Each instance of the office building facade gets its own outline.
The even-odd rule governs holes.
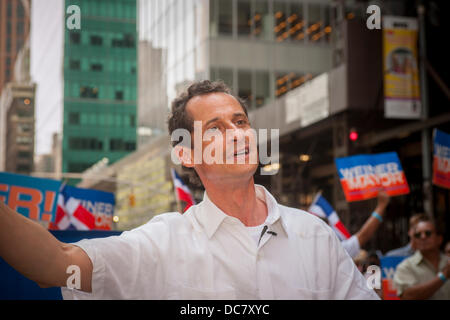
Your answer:
[[[139,25],[139,39],[150,42],[154,50],[164,50],[164,57],[161,61],[163,73],[162,79],[167,89],[159,94],[167,94],[166,103],[171,101],[183,88],[193,80],[206,79],[221,79],[237,94],[246,100],[250,109],[255,109],[271,102],[323,72],[331,69],[330,24],[330,1],[324,0],[315,1],[243,0],[183,0],[161,1],[139,1],[140,20]],[[158,84],[148,83],[147,87],[151,87]]]
[[[137,51],[136,14],[136,0],[123,0],[111,2],[95,0],[67,1],[65,8],[75,4],[80,8],[81,18],[81,29],[65,29],[64,40],[64,101],[62,155],[62,172],[82,172],[106,156],[111,164],[136,149]]]
[[[30,17],[29,13],[30,9],[30,0],[5,0],[0,2],[0,92],[7,83],[13,80],[14,68],[15,62],[17,55],[25,43],[30,30]]]

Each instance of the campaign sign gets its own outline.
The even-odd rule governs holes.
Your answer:
[[[111,230],[112,226],[115,202],[115,198],[113,193],[90,189],[78,188],[66,185],[63,189],[61,193],[63,196],[66,204],[72,198],[79,200],[82,207],[94,215],[95,221],[95,230]]]
[[[450,189],[450,135],[434,128],[433,134],[434,138],[433,165],[433,184],[442,187]]]
[[[347,201],[357,201],[376,197],[380,189],[384,189],[386,193],[392,196],[406,194],[410,192],[409,187],[399,159],[395,151],[394,152],[383,153],[371,155],[359,155],[342,158],[338,158],[335,160],[342,187]]]
[[[386,257],[382,257],[380,260],[382,272],[382,282],[383,300],[399,300],[399,297],[397,296],[397,292],[393,284],[393,280],[395,272],[397,265],[401,263],[406,257],[402,256],[390,256]]]
[[[24,175],[0,172],[0,201],[4,202],[15,211],[31,219],[53,222],[54,220],[57,204],[57,194],[62,182],[55,180],[32,177]]]

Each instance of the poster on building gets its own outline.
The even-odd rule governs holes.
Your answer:
[[[450,135],[437,129],[434,129],[433,134],[433,139],[434,143],[433,146],[433,184],[441,187],[450,189]]]
[[[401,256],[389,256],[387,257],[382,257],[380,260],[382,275],[382,284],[383,300],[399,300],[399,297],[397,295],[397,291],[394,285],[393,280],[397,266],[407,257]]]
[[[383,60],[384,82],[385,114],[385,118],[391,118],[414,119],[420,118],[422,111],[420,96],[417,44],[418,34],[418,24],[417,19],[413,18],[390,16],[383,16]]]
[[[49,225],[49,229],[54,230],[111,230],[113,219],[115,203],[115,198],[113,193],[90,189],[78,188],[66,185],[64,185],[58,196],[58,205],[55,222]]]
[[[61,182],[56,180],[39,178],[18,174],[4,172],[0,172],[0,200],[7,204],[13,210],[31,219],[36,220],[49,222],[54,221],[57,204],[57,197]]]
[[[377,197],[379,190],[384,189],[386,193],[392,196],[407,194],[410,190],[398,156],[396,152],[389,152],[380,154],[366,155],[358,155],[335,159],[336,166],[347,202],[358,201]]]

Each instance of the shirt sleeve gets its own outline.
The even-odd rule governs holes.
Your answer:
[[[356,235],[354,235],[349,238],[342,241],[341,240],[341,244],[350,256],[352,258],[356,257],[358,254],[360,250],[360,246],[359,241]]]
[[[397,267],[393,279],[394,285],[397,291],[397,295],[400,296],[403,294],[404,290],[418,283],[418,281],[414,275],[414,274],[410,268],[409,262],[407,258],[406,260],[400,263]]]
[[[334,293],[335,299],[356,300],[378,300],[380,299],[374,290],[368,287],[367,282],[364,276],[357,268],[351,257],[341,244],[343,243],[333,234],[329,237],[331,242],[330,247],[336,255],[334,259],[336,263]]]
[[[144,226],[131,231],[127,231],[118,236],[96,239],[82,240],[74,244],[84,250],[91,260],[93,266],[92,283],[92,293],[83,292],[75,289],[70,289],[65,287],[61,288],[63,299],[141,299],[145,297],[149,299],[158,299],[163,287],[160,280],[162,271],[161,269],[159,255],[156,244]]]

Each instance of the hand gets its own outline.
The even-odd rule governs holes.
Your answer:
[[[385,207],[386,208],[390,201],[390,197],[384,190],[380,190],[378,193],[377,197],[378,201],[377,207],[381,208],[384,212]]]
[[[442,269],[442,272],[447,279],[450,280],[450,259],[448,259],[447,262],[446,266]]]

